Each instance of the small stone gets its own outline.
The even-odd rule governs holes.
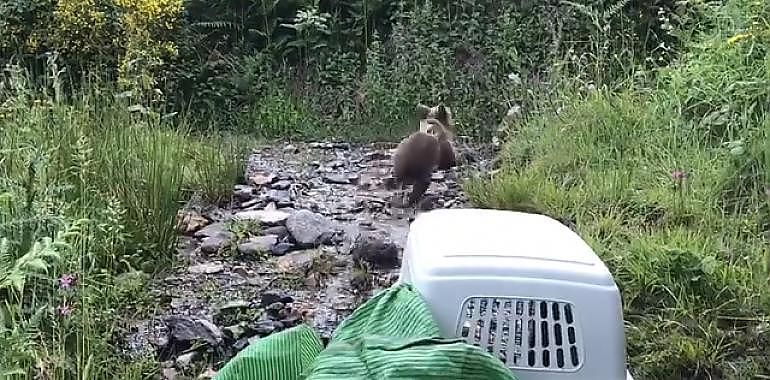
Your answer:
[[[377,151],[373,152],[365,153],[364,157],[367,161],[384,160],[390,160],[392,156],[388,153],[381,151]]]
[[[216,376],[217,372],[215,371],[211,368],[208,368],[198,376],[198,379],[201,380],[214,379]]]
[[[288,229],[284,226],[275,226],[271,227],[263,228],[262,233],[265,235],[272,235],[276,236],[279,240],[289,235],[289,233]]]
[[[273,183],[277,178],[275,174],[269,173],[258,173],[251,177],[250,178],[251,183],[259,187],[267,185]]]
[[[323,239],[334,233],[334,222],[330,219],[322,215],[306,210],[299,210],[290,216],[286,221],[286,226],[294,239],[300,247],[315,247],[321,244]]]
[[[268,311],[278,311],[282,310],[285,306],[282,302],[278,301],[271,304],[265,309]]]
[[[212,346],[217,346],[223,341],[223,333],[217,326],[204,319],[199,319],[183,316],[170,316],[165,319],[166,324],[170,332],[170,336],[175,340],[181,342],[186,342],[190,343],[196,341],[202,341]]]
[[[219,223],[214,223],[207,226],[197,231],[194,235],[194,237],[199,238],[203,238],[213,236],[232,236],[232,233],[228,229],[226,224],[221,222],[217,222]]]
[[[334,160],[336,161],[332,161],[326,164],[327,167],[332,168],[339,168],[344,166],[344,162],[343,162],[339,160]]]
[[[219,312],[223,312],[235,309],[241,309],[248,308],[251,306],[250,302],[243,300],[235,300],[226,303],[218,307]]]
[[[290,328],[296,326],[302,322],[303,320],[302,316],[300,312],[295,310],[291,310],[288,315],[284,318],[279,321],[285,326],[283,327]]]
[[[176,358],[175,364],[178,369],[186,369],[190,367],[193,361],[197,359],[199,355],[197,351],[191,351],[193,352],[186,353]]]
[[[262,294],[260,302],[261,307],[265,308],[274,303],[279,302],[287,304],[294,302],[294,299],[290,296],[270,291]]]
[[[444,180],[445,177],[443,173],[439,172],[434,172],[431,177],[432,180],[435,181],[440,181]]]
[[[286,242],[282,242],[275,245],[271,248],[270,253],[274,256],[280,256],[284,255],[295,248],[295,244]]]
[[[257,335],[262,337],[267,336],[275,332],[280,330],[284,327],[282,323],[278,321],[273,321],[267,320],[265,321],[261,321],[256,323],[252,328]]]
[[[264,199],[269,202],[274,202],[280,207],[291,206],[293,203],[291,199],[291,194],[286,190],[279,190],[271,189],[264,195]]]
[[[289,144],[284,147],[283,150],[286,153],[298,153],[299,151],[299,150],[296,146]]]
[[[243,201],[252,199],[256,193],[256,189],[254,187],[242,185],[236,185],[234,192],[234,195],[239,199]]]
[[[271,187],[272,189],[281,190],[285,190],[289,189],[292,183],[292,181],[288,180],[281,180],[272,184]]]
[[[233,345],[233,349],[237,352],[241,351],[246,348],[250,343],[250,339],[252,338],[239,338]]]
[[[347,177],[349,183],[354,184],[359,184],[360,180],[360,176],[357,174],[349,174]]]
[[[316,257],[320,256],[321,253],[317,250],[314,249],[310,250],[292,252],[278,258],[276,265],[279,270],[283,272],[303,272],[309,268]]]
[[[332,143],[332,147],[336,149],[346,150],[350,150],[351,148],[351,147],[350,143],[342,142]]]
[[[213,254],[219,251],[220,249],[228,247],[231,243],[230,239],[226,237],[218,236],[212,236],[203,239],[200,247],[201,251],[207,254]]]
[[[221,272],[224,270],[224,266],[220,263],[204,263],[195,265],[188,268],[188,272],[195,274],[213,274]]]
[[[177,220],[178,230],[183,233],[188,235],[193,233],[199,230],[209,224],[209,220],[198,213],[193,211],[184,212],[180,211],[177,215]]]
[[[246,333],[246,329],[242,326],[238,325],[232,325],[234,326],[230,326],[223,328],[223,332],[229,339],[234,340],[238,340],[242,338]]]
[[[244,255],[255,256],[266,252],[270,252],[274,245],[277,244],[278,237],[273,235],[265,235],[267,236],[251,237],[247,242],[243,243],[238,246],[238,251]]]
[[[243,221],[247,220],[258,221],[261,225],[268,226],[274,226],[283,224],[289,218],[290,214],[283,211],[273,210],[252,210],[248,211],[237,212],[233,217],[233,219]]]
[[[323,177],[324,182],[334,184],[349,184],[351,183],[348,177],[344,175],[338,174],[328,174]]]
[[[247,209],[255,206],[259,204],[261,200],[257,199],[253,199],[248,201],[247,201],[240,204],[240,208]]]
[[[172,368],[164,368],[162,372],[163,378],[165,380],[175,380],[177,375],[177,373],[176,369]]]

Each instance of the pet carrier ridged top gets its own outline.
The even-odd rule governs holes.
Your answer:
[[[440,209],[421,214],[412,222],[404,251],[399,282],[411,283],[425,298],[445,337],[459,337],[490,352],[506,364],[520,380],[538,380],[555,379],[616,380],[631,379],[625,360],[625,339],[621,300],[619,291],[607,267],[584,241],[567,227],[546,216],[508,211],[484,209]]]

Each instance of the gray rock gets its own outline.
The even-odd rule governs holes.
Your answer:
[[[344,166],[344,162],[340,160],[336,160],[327,163],[326,166],[332,168],[339,168]]]
[[[273,190],[268,191],[264,196],[264,200],[268,202],[274,202],[280,207],[284,207],[293,205],[291,198],[291,194],[286,190]]]
[[[295,244],[287,242],[282,242],[277,244],[272,247],[270,253],[275,256],[280,256],[284,255],[295,248]]]
[[[276,259],[276,265],[278,269],[284,272],[303,272],[309,269],[315,258],[320,256],[321,252],[315,249],[306,250],[288,253]]]
[[[247,201],[240,204],[240,208],[246,209],[251,208],[258,205],[260,202],[260,200],[258,199],[254,199]]]
[[[194,361],[198,359],[199,355],[198,351],[194,351],[183,354],[176,358],[175,362],[175,366],[179,369],[185,369],[189,368]]]
[[[228,247],[231,243],[230,238],[221,236],[212,236],[203,239],[200,247],[202,252],[209,254],[213,254],[219,251],[220,249]]]
[[[251,256],[260,254],[266,252],[270,252],[272,248],[278,242],[278,237],[273,235],[265,235],[267,236],[251,237],[247,242],[243,243],[238,246],[238,251],[242,254]]]
[[[286,304],[294,303],[294,299],[290,296],[272,291],[268,291],[263,293],[260,300],[260,306],[265,308],[277,302],[280,302]]]
[[[233,217],[234,220],[244,221],[249,220],[256,221],[265,226],[273,226],[280,225],[286,222],[290,214],[283,211],[275,210],[251,210],[249,211],[244,211],[236,213]]]
[[[321,244],[325,238],[327,238],[334,234],[335,230],[335,225],[332,220],[322,215],[306,210],[300,210],[291,215],[286,221],[286,226],[292,236],[300,247],[315,247]]]
[[[177,371],[173,368],[164,368],[162,372],[163,380],[175,380],[177,376]]]
[[[353,243],[350,252],[355,262],[363,261],[373,265],[378,268],[391,269],[398,267],[400,265],[399,254],[399,246],[383,233],[369,232],[361,232],[357,237]]]
[[[323,177],[324,182],[334,184],[349,184],[351,183],[349,178],[345,175],[341,174],[328,174]]]
[[[211,346],[218,346],[223,340],[223,333],[219,328],[210,322],[203,319],[192,318],[185,316],[171,316],[164,319],[171,337],[174,341],[187,343],[200,342],[204,342]]]
[[[251,183],[257,186],[264,186],[273,183],[277,178],[275,174],[269,173],[258,173],[249,178]]]
[[[374,152],[370,152],[365,154],[364,156],[365,160],[369,161],[382,160],[390,160],[392,157],[392,155],[386,152],[380,151],[376,151]]]
[[[218,373],[211,368],[208,368],[202,372],[197,378],[197,380],[205,380],[214,379],[216,376],[217,374]]]
[[[241,351],[247,347],[250,343],[250,338],[242,338],[238,340],[233,344],[233,348],[235,352],[237,352]]]
[[[257,335],[262,337],[267,336],[275,332],[283,329],[283,323],[276,321],[267,320],[265,321],[261,321],[256,323],[252,328]]]
[[[220,263],[204,263],[195,265],[188,268],[188,272],[195,274],[213,274],[221,272],[224,270],[224,266]]]
[[[244,326],[238,325],[232,325],[234,326],[230,326],[223,328],[223,332],[229,339],[233,340],[237,340],[241,339],[245,334],[246,336],[246,329]]]
[[[272,184],[271,187],[272,189],[281,190],[285,190],[289,189],[292,183],[292,181],[288,180],[281,180]]]
[[[236,185],[233,194],[239,199],[243,201],[249,200],[253,198],[257,190],[253,187],[244,185]]]
[[[288,229],[284,226],[274,226],[272,227],[265,228],[261,231],[265,235],[273,235],[277,237],[278,239],[282,239],[287,236],[289,235],[289,233]]]
[[[242,309],[249,308],[251,304],[249,301],[241,300],[235,300],[226,303],[218,307],[219,312],[224,312],[236,309]]]
[[[213,236],[232,236],[232,233],[228,229],[226,224],[222,222],[217,222],[219,223],[214,223],[202,228],[195,233],[193,237],[199,238],[203,238]]]

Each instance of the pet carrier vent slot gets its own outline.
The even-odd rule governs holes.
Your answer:
[[[572,304],[560,301],[497,297],[474,297],[466,300],[462,306],[457,332],[464,340],[496,356],[510,368],[531,369],[571,372],[577,370],[581,366],[583,351],[579,328],[576,324],[575,310]]]

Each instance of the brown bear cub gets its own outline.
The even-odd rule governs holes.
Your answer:
[[[429,187],[433,171],[438,168],[448,168],[456,164],[453,148],[449,139],[450,133],[445,125],[440,119],[427,117],[421,120],[420,130],[407,137],[399,144],[393,157],[394,164],[393,175],[395,182],[401,190],[406,185],[412,185],[412,190],[408,199],[407,205],[411,207],[422,197]],[[440,116],[447,122],[452,119],[443,105],[436,108],[435,116]]]

